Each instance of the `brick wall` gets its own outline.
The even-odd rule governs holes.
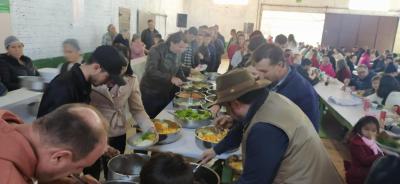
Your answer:
[[[106,32],[107,24],[114,23],[118,29],[118,7],[131,8],[131,33],[136,31],[137,10],[141,9],[155,13],[167,14],[167,32],[172,32],[177,30],[175,27],[176,17],[176,13],[183,11],[183,0],[168,0],[168,3],[158,0],[79,0],[83,2],[83,8],[82,15],[78,22],[74,22],[73,13],[73,0],[11,0],[11,23],[12,33],[20,38],[25,45],[25,54],[33,59],[37,59],[61,56],[62,54],[61,45],[62,41],[68,38],[75,38],[79,40],[84,53],[93,51],[95,47],[100,44],[102,35]]]

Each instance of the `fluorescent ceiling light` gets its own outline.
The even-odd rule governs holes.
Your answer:
[[[349,3],[349,9],[356,10],[361,10],[378,11],[388,11],[389,9],[390,1],[388,0],[350,0]]]
[[[212,1],[216,4],[227,5],[246,5],[248,4],[248,0],[214,0]]]

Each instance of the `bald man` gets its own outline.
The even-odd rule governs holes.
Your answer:
[[[67,183],[74,181],[65,177],[73,174],[80,174],[84,168],[92,165],[107,149],[107,124],[103,117],[93,107],[82,104],[68,104],[60,107],[48,114],[36,120],[31,124],[25,124],[16,116],[8,111],[0,110],[0,183],[31,183],[36,180],[40,183]],[[87,183],[98,183],[92,180]]]

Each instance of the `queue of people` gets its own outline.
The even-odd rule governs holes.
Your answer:
[[[225,49],[225,39],[219,32],[219,26],[191,27],[184,32],[172,33],[163,41],[152,20],[148,20],[148,28],[139,35],[133,35],[130,41],[129,31],[123,29],[119,35],[113,25],[108,25],[108,31],[103,37],[102,46],[97,47],[88,60],[83,61],[78,40],[68,39],[61,44],[66,62],[60,66],[60,74],[49,83],[42,97],[37,118],[32,124],[26,124],[11,112],[0,110],[0,130],[6,133],[0,135],[0,145],[11,148],[0,150],[0,170],[6,170],[8,174],[0,172],[0,183],[30,183],[33,179],[41,182],[64,183],[72,182],[71,174],[86,174],[81,178],[89,183],[98,183],[102,169],[107,179],[107,161],[112,157],[125,151],[127,125],[136,123],[144,131],[156,131],[152,121],[171,101],[189,76],[203,71],[199,65],[207,65],[205,72],[217,72]],[[341,183],[340,178],[318,135],[320,123],[319,97],[313,87],[319,82],[319,77],[322,72],[332,78],[336,78],[355,90],[362,91],[365,96],[384,105],[400,105],[400,89],[398,67],[392,60],[393,55],[389,53],[375,58],[368,49],[351,53],[343,53],[339,48],[326,49],[303,45],[295,40],[294,35],[277,35],[272,44],[272,37],[265,39],[261,31],[256,31],[247,37],[243,32],[232,30],[226,53],[230,61],[229,71],[216,79],[217,100],[210,110],[216,114],[224,106],[228,113],[216,118],[216,126],[230,129],[228,135],[215,146],[202,154],[201,164],[205,164],[218,155],[240,147],[243,159],[243,173],[238,180],[237,184],[254,183]],[[373,162],[384,154],[373,140],[380,128],[377,120],[371,117],[364,117],[358,122],[351,134],[349,144],[353,160],[346,165],[348,183],[363,183]],[[159,153],[151,158],[140,173],[141,184],[194,183],[194,175],[191,168],[182,156],[171,153]],[[0,81],[11,91],[19,88],[18,76],[39,75],[28,56],[23,55],[23,44],[15,37],[10,36],[5,41],[7,53],[0,56]],[[133,72],[130,60],[147,55],[145,71],[140,82]],[[371,65],[371,58],[376,60],[376,65]],[[165,183],[164,178],[171,178]]]

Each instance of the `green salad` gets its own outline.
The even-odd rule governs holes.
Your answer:
[[[188,120],[194,120],[198,121],[210,119],[212,116],[211,112],[204,110],[186,109],[182,110],[177,110],[176,112],[176,116],[181,119]]]

